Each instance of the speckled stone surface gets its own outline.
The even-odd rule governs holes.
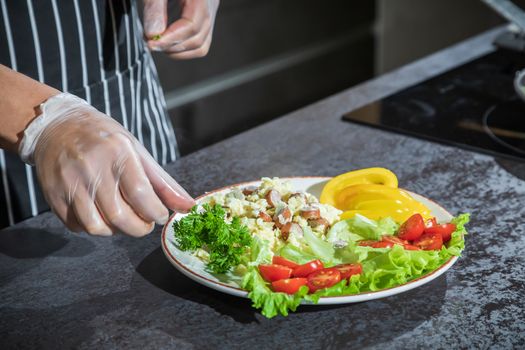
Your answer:
[[[249,301],[215,292],[184,277],[171,266],[160,249],[160,228],[143,240],[117,236],[107,239],[69,233],[51,214],[45,214],[0,232],[0,348],[194,349],[237,348],[373,349],[460,348],[491,349],[523,348],[525,344],[525,166],[521,164],[340,121],[342,114],[491,50],[491,42],[497,31],[492,31],[369,82],[186,157],[167,168],[194,195],[225,185],[266,176],[331,175],[362,167],[379,166],[390,168],[398,175],[401,186],[434,199],[453,213],[471,212],[472,220],[465,253],[453,268],[433,282],[403,294],[375,301],[332,307],[308,306],[289,316],[267,320],[251,307]]]

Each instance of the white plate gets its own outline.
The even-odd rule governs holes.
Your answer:
[[[241,297],[247,297],[247,292],[238,287],[236,283],[223,277],[219,278],[205,270],[205,264],[199,259],[187,252],[179,250],[174,242],[173,221],[181,219],[184,215],[174,214],[163,228],[162,237],[162,248],[169,261],[183,274],[195,281],[213,289],[229,294]],[[339,304],[359,302],[386,297],[404,292],[430,282],[445,272],[457,261],[457,257],[453,257],[439,268],[421,277],[399,286],[374,292],[368,292],[344,296],[326,297],[320,298],[318,304]],[[326,177],[291,177],[285,179],[290,181],[295,190],[308,192],[319,198],[321,190],[330,178]],[[453,216],[436,203],[415,193],[409,192],[414,198],[428,207],[439,222],[449,222]],[[213,194],[229,191],[233,187],[243,187],[255,185],[260,185],[260,180],[228,186],[205,194],[197,199],[198,202],[204,198]]]

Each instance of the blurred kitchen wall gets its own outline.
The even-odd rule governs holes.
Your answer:
[[[504,22],[499,16],[480,0],[377,0],[376,51],[375,55],[376,65],[376,73],[380,74],[458,42]]]
[[[164,88],[171,118],[174,124],[182,155],[186,154],[287,113],[371,78],[376,74],[392,69],[499,24],[502,20],[478,0],[331,0],[327,1],[309,0],[222,0],[216,23],[211,51],[206,58],[188,61],[173,61],[158,52],[154,54],[162,84]],[[177,17],[177,1],[170,1],[170,17]]]
[[[217,18],[211,50],[206,58],[188,61],[173,61],[161,54],[155,54],[161,81],[164,88],[171,118],[174,124],[181,151],[185,154],[255,126],[356,84],[373,76],[374,66],[374,39],[375,1],[332,0],[325,2],[314,0],[222,0]],[[171,13],[176,13],[175,2],[170,2]]]

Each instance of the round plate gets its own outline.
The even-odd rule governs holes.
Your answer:
[[[184,214],[174,214],[169,219],[162,232],[162,248],[166,256],[175,267],[186,276],[199,283],[216,290],[229,294],[241,297],[247,297],[247,292],[238,287],[234,280],[226,276],[216,276],[206,271],[204,262],[187,252],[179,250],[174,242],[173,222],[182,218]],[[339,304],[359,302],[386,297],[404,292],[430,282],[445,272],[457,261],[457,257],[452,257],[439,268],[425,275],[399,286],[378,291],[350,295],[320,298],[318,305]],[[292,188],[297,191],[306,191],[319,198],[322,189],[330,177],[290,177],[285,179],[291,182]],[[428,207],[439,222],[448,222],[452,219],[452,215],[436,203],[420,195],[407,191],[416,199]],[[208,196],[222,192],[226,192],[235,187],[257,186],[261,181],[254,181],[229,186],[215,190],[197,198],[197,202]]]

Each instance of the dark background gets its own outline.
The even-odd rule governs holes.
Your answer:
[[[316,0],[222,0],[217,17],[212,47],[207,57],[189,61],[174,61],[161,54],[155,55],[171,118],[175,127],[181,151],[184,155],[330,95],[464,39],[503,23],[500,17],[478,0],[380,0],[373,1],[339,0],[320,1]],[[171,16],[177,17],[177,1],[172,1],[169,6]]]

